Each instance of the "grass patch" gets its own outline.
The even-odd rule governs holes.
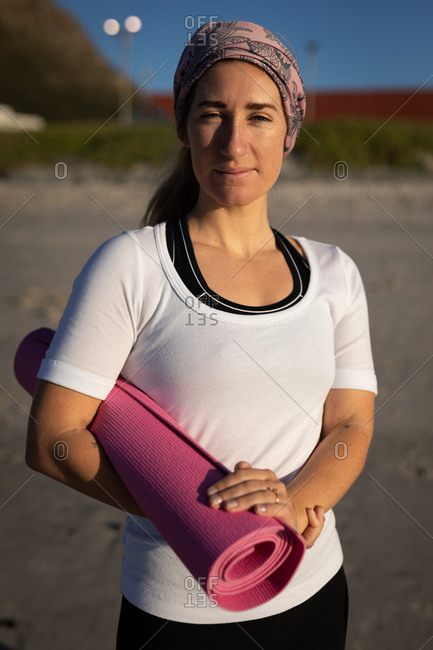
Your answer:
[[[357,121],[342,120],[323,123],[308,124],[302,129],[295,147],[295,155],[299,161],[309,168],[326,168],[338,161],[345,161],[352,169],[365,169],[369,167],[379,167],[421,169],[426,168],[426,154],[433,155],[433,123],[415,123],[399,121],[386,123],[373,121]]]
[[[23,132],[0,133],[0,174],[31,164],[54,165],[60,161],[70,164],[83,162],[100,164],[110,168],[125,169],[139,162],[157,166],[163,164],[177,146],[177,138],[174,125],[163,123],[149,123],[125,127],[109,123],[101,129],[101,123],[56,123],[49,126],[43,131],[29,135]]]

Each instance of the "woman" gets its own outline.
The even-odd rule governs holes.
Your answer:
[[[351,259],[336,247],[299,238],[286,238],[269,227],[266,196],[278,177],[283,160],[293,148],[305,111],[304,90],[294,57],[270,32],[250,22],[209,23],[197,31],[181,57],[175,76],[175,110],[178,133],[184,147],[177,168],[152,199],[146,218],[147,227],[118,236],[101,246],[80,274],[54,340],[41,368],[29,426],[27,464],[90,496],[143,518],[127,517],[124,533],[125,549],[121,581],[123,597],[117,640],[117,649],[162,648],[188,641],[193,647],[264,648],[344,648],[347,617],[347,591],[333,508],[362,470],[371,438],[376,384],[371,355],[366,302],[359,273]],[[296,574],[283,593],[255,609],[234,613],[215,607],[193,581],[179,559],[168,556],[165,542],[137,505],[86,427],[120,373],[158,402],[200,444],[233,471],[209,489],[209,506],[235,512],[251,509],[262,517],[278,516],[304,536],[308,549]],[[68,443],[68,458],[59,463],[50,451],[58,440]]]

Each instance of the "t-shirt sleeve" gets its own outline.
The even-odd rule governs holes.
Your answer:
[[[332,388],[347,388],[365,390],[377,394],[377,381],[374,369],[371,347],[367,301],[363,284],[358,268],[349,256],[341,252],[341,260],[346,292],[346,298],[343,312],[334,328],[334,342],[336,370]]]
[[[72,292],[54,337],[40,368],[38,378],[45,380],[99,399],[104,399],[113,387],[136,339],[141,313],[143,275],[140,261],[139,246],[132,232],[125,232],[101,245],[88,261],[74,282]]]

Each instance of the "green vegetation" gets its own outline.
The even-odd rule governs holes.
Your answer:
[[[23,132],[11,133],[0,133],[0,172],[4,175],[10,171],[30,164],[53,165],[60,161],[68,164],[86,162],[117,169],[125,169],[137,163],[144,163],[156,166],[163,164],[179,146],[173,124],[161,122],[145,123],[126,128],[111,122],[102,127],[102,123],[52,123],[43,131],[29,135]],[[328,123],[307,124],[302,130],[293,153],[293,158],[308,169],[324,169],[342,159],[353,169],[366,169],[370,167],[425,169],[430,165],[433,154],[433,123],[409,123],[393,121],[385,125],[379,122],[342,120]]]
[[[55,123],[48,126],[44,131],[28,134],[21,131],[16,133],[0,133],[0,174],[31,164],[55,165],[59,160],[69,165],[73,163],[92,163],[118,169],[127,168],[137,163],[145,163],[157,166],[163,163],[173,151],[177,140],[174,125],[166,123],[148,123],[126,127],[119,126],[114,123],[107,124],[101,128],[103,123]]]
[[[306,124],[302,130],[295,147],[296,156],[306,167],[321,169],[341,160],[346,162],[352,169],[365,169],[371,167],[381,167],[415,169],[424,170],[428,164],[428,155],[433,155],[433,123],[414,123],[394,120],[387,123],[367,120],[363,121],[341,120],[324,123]]]

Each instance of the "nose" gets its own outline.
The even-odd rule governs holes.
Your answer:
[[[232,159],[237,159],[245,154],[248,150],[248,139],[245,127],[240,120],[231,119],[233,120],[227,120],[221,127],[219,136],[220,138],[220,152],[225,156]]]

